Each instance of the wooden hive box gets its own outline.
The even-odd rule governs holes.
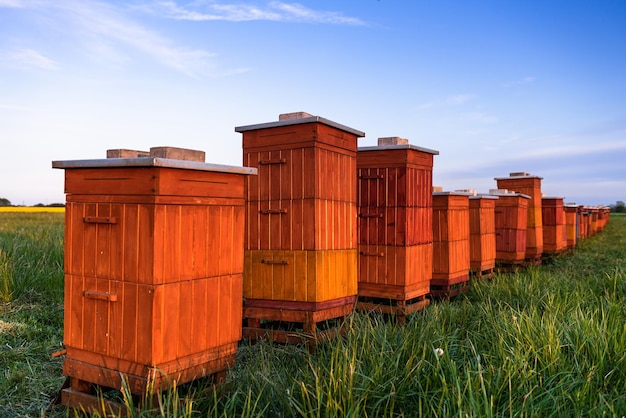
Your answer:
[[[477,195],[469,197],[470,242],[470,270],[473,275],[481,277],[488,277],[493,275],[496,261],[496,242],[495,211],[497,196],[489,195]]]
[[[436,297],[450,297],[468,289],[470,262],[469,202],[469,194],[458,192],[434,192],[433,197],[433,277],[431,281],[431,296]]]
[[[510,177],[496,178],[498,189],[505,189],[524,194],[530,197],[528,204],[527,238],[526,261],[529,264],[539,264],[543,253],[542,206],[541,200],[542,196],[541,187],[541,177],[521,172],[519,173],[510,173]]]
[[[345,316],[353,310],[357,295],[357,254],[356,165],[357,139],[365,134],[321,117],[300,112],[280,116],[279,121],[238,127],[234,130],[243,134],[243,164],[258,169],[258,176],[248,178],[246,186],[246,212],[244,288],[244,335],[252,339],[268,336],[279,341],[290,342],[286,333],[271,333],[262,328],[262,322],[280,321],[301,324],[307,334],[315,334],[315,323]]]
[[[583,240],[590,236],[590,232],[589,232],[591,220],[589,211],[587,207],[583,205],[579,206],[580,220],[579,219],[580,225],[580,239]]]
[[[590,216],[591,220],[590,225],[590,235],[594,235],[598,233],[599,231],[599,222],[598,224],[599,209],[596,207],[591,207],[590,210]]]
[[[566,230],[566,240],[568,249],[572,249],[576,246],[579,239],[579,217],[580,219],[578,206],[570,204],[564,205],[564,207]]]
[[[567,249],[567,234],[563,198],[561,197],[550,197],[544,196],[542,199],[542,216],[543,228],[544,254],[549,255],[556,255]]]
[[[63,364],[63,373],[70,378],[71,387],[63,391],[63,402],[70,407],[85,401],[90,384],[117,389],[121,387],[121,373],[127,377],[132,394],[143,394],[150,379],[154,379],[155,388],[159,390],[175,381],[181,383],[214,373],[223,374],[234,362],[241,331],[244,219],[245,211],[244,178],[255,173],[255,169],[207,164],[200,162],[143,157],[52,162],[53,167],[65,169],[66,210],[64,271],[65,275],[64,338],[67,354]]]
[[[359,309],[380,311],[402,316],[420,309],[428,304],[426,297],[429,293],[432,274],[432,182],[433,157],[439,152],[408,144],[407,140],[391,137],[379,139],[379,145],[374,147],[359,147],[357,155],[358,225],[358,240],[359,258],[358,281]]]
[[[491,190],[490,193],[498,196],[495,205],[496,252],[496,264],[504,269],[523,264],[526,258],[527,239],[528,205],[531,197],[520,193],[510,192],[500,189],[495,190]]]

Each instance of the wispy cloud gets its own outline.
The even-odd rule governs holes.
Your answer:
[[[263,20],[272,21],[297,22],[346,25],[362,25],[366,24],[360,19],[355,17],[345,16],[339,12],[314,10],[297,3],[289,3],[277,1],[272,1],[264,6],[240,3],[234,4],[211,2],[196,2],[181,6],[174,1],[159,1],[149,4],[142,5],[141,9],[170,19],[198,21],[228,21],[237,22]]]
[[[0,110],[10,111],[21,112],[31,112],[35,109],[32,108],[20,105],[8,104],[4,104],[0,103]]]
[[[41,53],[33,49],[26,48],[24,49],[14,50],[7,53],[3,54],[8,63],[9,63],[20,68],[31,69],[56,70],[60,67],[55,61],[45,56]]]
[[[526,76],[526,77],[516,80],[503,83],[503,86],[508,87],[525,84],[531,83],[537,80],[537,78],[533,76]]]
[[[438,107],[452,106],[456,106],[461,105],[468,102],[468,101],[472,100],[473,96],[468,94],[458,94],[456,95],[447,97],[447,98],[436,100],[418,105],[417,109],[421,110]]]
[[[93,55],[93,51],[105,51],[106,53],[102,58],[111,58],[117,64],[133,60],[133,53],[128,53],[127,49],[145,54],[165,66],[191,77],[218,76],[233,73],[245,72],[246,69],[235,69],[221,70],[217,68],[215,55],[203,49],[189,48],[174,41],[156,31],[133,19],[127,14],[127,10],[112,4],[96,1],[60,0],[53,2],[35,0],[22,5],[30,11],[44,15],[55,22],[55,30],[63,30],[66,36],[72,36],[85,46],[83,53],[87,56]],[[58,64],[33,50],[25,50],[18,54],[13,54],[12,59],[30,63],[41,68],[51,69],[58,68]],[[12,0],[0,0],[1,3]]]
[[[485,124],[494,124],[499,121],[497,117],[481,112],[470,112],[462,115],[462,119],[474,122]]]
[[[0,9],[1,7],[14,8],[18,8],[22,7],[22,4],[20,0],[0,0]]]

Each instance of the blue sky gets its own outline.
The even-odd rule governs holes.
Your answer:
[[[419,146],[435,149],[434,182],[448,190],[473,188],[483,192],[495,187],[494,177],[507,176],[509,172],[526,171],[543,177],[543,192],[582,204],[610,204],[626,198],[626,2],[621,0],[576,1],[430,0],[255,1],[180,1],[0,0],[0,195],[15,204],[64,202],[62,170],[51,169],[52,160],[103,158],[111,148],[147,149],[166,145],[205,150],[210,163],[233,165],[242,164],[241,137],[234,127],[278,120],[278,114],[304,110],[367,133],[358,145],[375,146],[378,137],[400,136]]]

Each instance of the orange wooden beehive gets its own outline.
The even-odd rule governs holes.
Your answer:
[[[541,177],[522,172],[510,173],[510,177],[496,178],[498,189],[506,189],[530,196],[530,200],[528,203],[527,239],[526,258],[526,264],[540,264],[543,251],[542,208],[541,199],[542,195],[541,188]]]
[[[496,261],[496,240],[495,217],[495,211],[497,196],[489,195],[475,195],[469,197],[470,241],[470,270],[473,275],[481,277],[489,277],[493,275]]]
[[[596,207],[591,207],[589,208],[591,221],[590,224],[590,235],[594,235],[598,233],[599,229],[598,221],[599,209]]]
[[[432,180],[433,158],[437,151],[410,145],[407,140],[395,137],[379,138],[379,145],[374,147],[362,147],[358,149],[357,160],[359,274],[358,279],[359,309],[396,314],[402,317],[426,306],[430,302],[426,298],[430,291],[430,282],[432,275]]]
[[[353,309],[357,294],[356,187],[356,164],[357,138],[365,135],[361,132],[321,117],[299,113],[280,115],[278,122],[238,127],[234,130],[243,134],[244,165],[258,168],[258,176],[249,178],[247,185],[244,287],[244,336],[253,339],[268,337],[278,341],[291,342],[290,333],[268,330],[263,323],[274,321],[301,324],[305,334],[317,338],[316,323],[347,316]]]
[[[469,202],[469,194],[458,192],[434,192],[433,197],[433,276],[431,282],[431,295],[435,297],[450,297],[467,290],[468,286],[470,266]]]
[[[564,206],[562,197],[542,197],[542,214],[543,230],[544,254],[551,255],[559,254],[567,248],[567,232],[566,228]]]
[[[257,171],[249,168],[221,166],[199,162],[147,157],[52,162],[54,168],[65,169],[66,214],[65,241],[65,311],[64,340],[67,350],[62,372],[71,379],[71,387],[63,391],[63,402],[70,407],[87,402],[90,383],[118,390],[121,386],[121,374],[126,375],[132,393],[142,394],[152,378],[157,391],[176,381],[182,383],[210,374],[223,374],[234,362],[241,330],[244,218],[245,211],[244,178]]]
[[[500,189],[490,190],[490,194],[497,195],[498,199],[495,203],[496,256],[496,264],[504,269],[517,266],[523,264],[526,258],[527,238],[528,206],[530,197],[523,194]]]
[[[590,236],[590,230],[589,232],[591,222],[590,213],[587,207],[583,205],[579,205],[579,211],[580,217],[579,221],[580,225],[580,239],[583,240]]]
[[[580,219],[580,215],[578,206],[571,204],[565,204],[564,207],[565,218],[566,228],[566,234],[567,248],[572,249],[576,246],[579,239]]]

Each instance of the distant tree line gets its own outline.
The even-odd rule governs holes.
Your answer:
[[[622,201],[618,201],[614,204],[610,205],[611,212],[622,213],[626,212],[626,204]]]
[[[63,207],[66,205],[63,203],[55,203],[47,204],[39,203],[33,206],[38,207]],[[0,198],[0,206],[13,206],[10,201],[9,199],[4,198]]]

